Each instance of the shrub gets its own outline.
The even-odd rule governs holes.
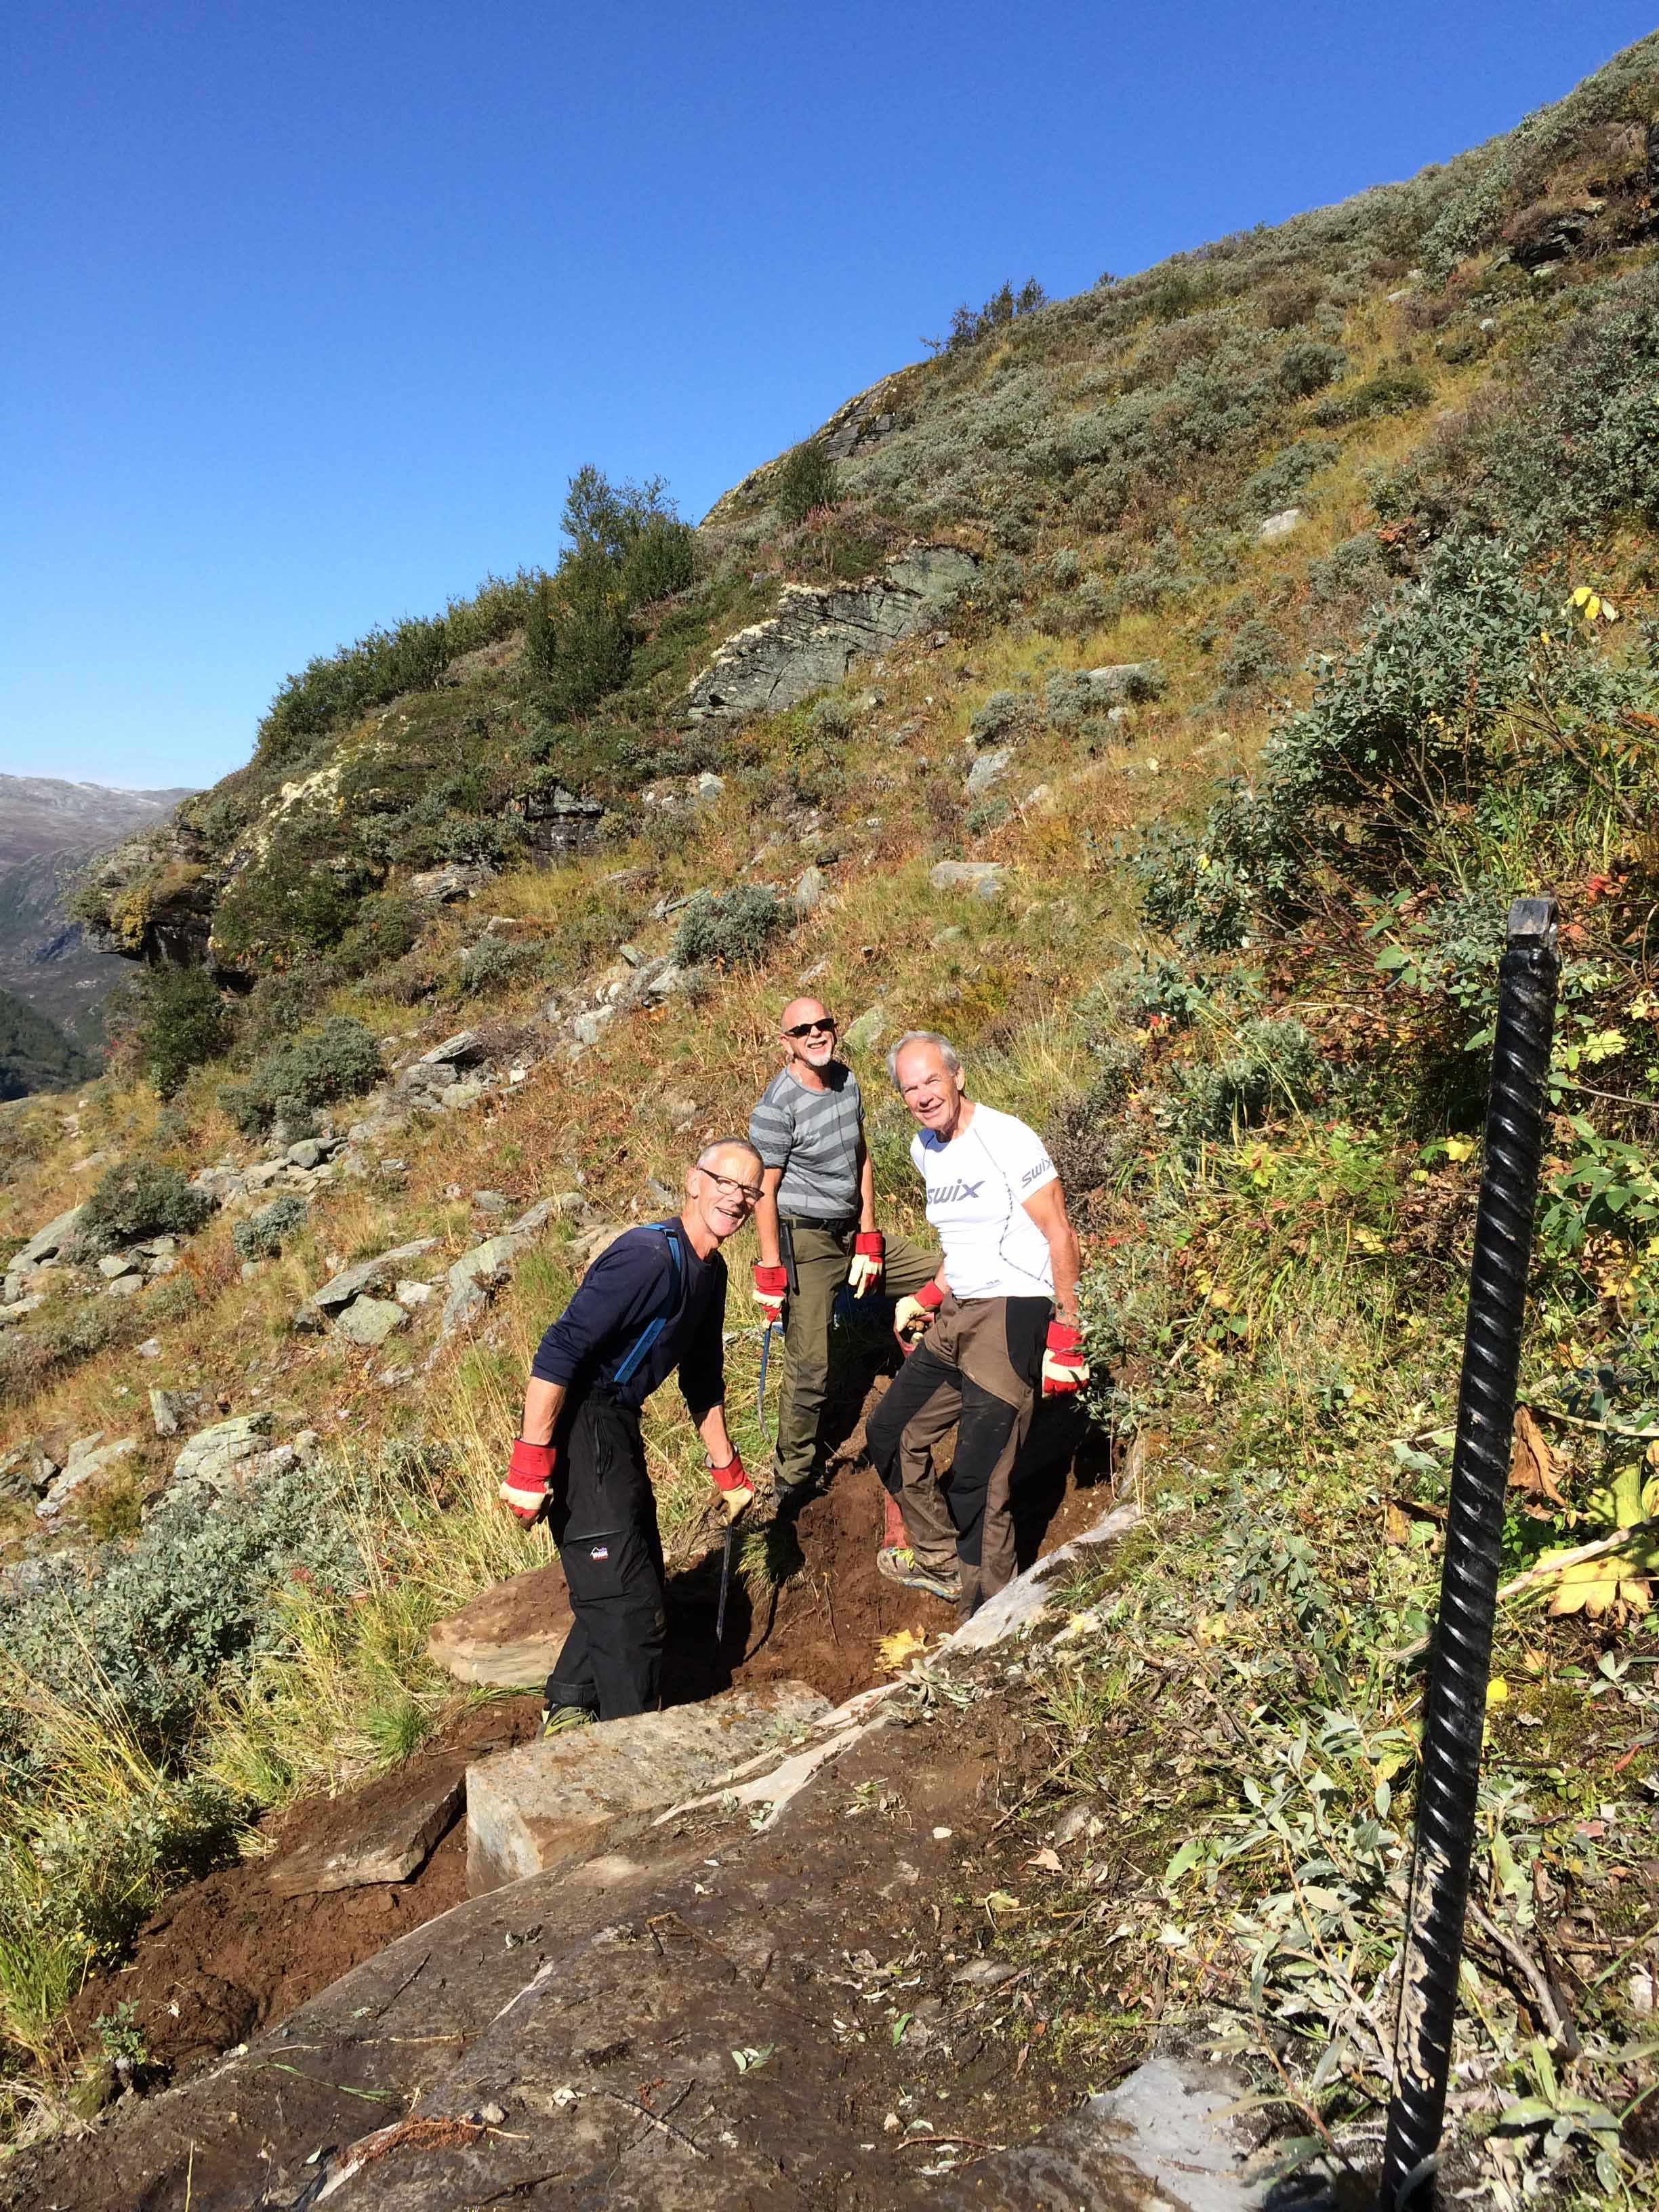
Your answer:
[[[504,988],[538,957],[534,948],[513,945],[490,936],[465,951],[459,967],[459,987],[464,996],[482,994]]]
[[[1014,729],[1030,717],[1030,702],[1019,693],[1005,690],[992,693],[969,719],[969,737],[975,744],[987,744]]]
[[[1433,384],[1423,372],[1412,367],[1387,368],[1346,394],[1334,394],[1312,410],[1314,422],[1330,428],[1376,416],[1407,413],[1429,404],[1433,396]]]
[[[1291,505],[1313,476],[1335,459],[1340,449],[1333,441],[1318,439],[1300,439],[1286,447],[1247,481],[1241,494],[1241,504],[1246,512],[1261,518]]]
[[[1182,1068],[1177,1073],[1175,1121],[1178,1133],[1191,1141],[1229,1142],[1243,1128],[1262,1121],[1274,1108],[1297,1109],[1310,1097],[1320,1063],[1313,1036],[1299,1021],[1261,1019],[1244,1024],[1238,1032],[1238,1049],[1212,1066]]]
[[[1285,672],[1285,665],[1279,640],[1270,627],[1257,616],[1247,619],[1236,635],[1220,665],[1222,685],[1230,691],[1249,689]]]
[[[622,572],[623,595],[629,608],[645,605],[689,588],[696,578],[696,538],[690,526],[673,516],[659,514],[649,516],[623,560]]]
[[[1310,561],[1307,574],[1310,594],[1316,601],[1328,601],[1358,592],[1380,598],[1389,586],[1389,578],[1376,532],[1366,530],[1339,543],[1328,556]]]
[[[953,353],[963,351],[1009,326],[1016,319],[1033,313],[1047,302],[1047,293],[1038,280],[1030,276],[1018,290],[1006,281],[976,312],[963,303],[952,313],[948,337],[942,343],[945,350]],[[926,341],[938,352],[941,341]]]
[[[192,1189],[179,1167],[137,1157],[118,1164],[106,1170],[86,1205],[77,1225],[77,1237],[90,1249],[111,1250],[158,1234],[192,1235],[215,1210],[216,1201],[206,1193]]]
[[[235,1224],[232,1238],[238,1257],[246,1261],[278,1256],[285,1237],[307,1219],[307,1208],[303,1199],[295,1193],[284,1193],[258,1212]]]
[[[383,1073],[377,1040],[359,1023],[349,1017],[336,1017],[317,1030],[276,1048],[256,1063],[244,1084],[227,1087],[221,1092],[221,1103],[246,1134],[259,1134],[278,1119],[289,1122],[296,1115],[337,1099],[361,1095],[376,1083]]]
[[[808,718],[808,730],[813,738],[835,744],[845,743],[853,737],[856,726],[856,717],[851,702],[842,696],[832,694],[821,698],[814,703]]]
[[[835,504],[839,495],[839,472],[836,464],[816,440],[809,440],[794,447],[776,467],[773,487],[773,501],[782,520],[789,526],[798,526],[815,508]]]
[[[265,858],[238,876],[218,902],[213,916],[213,944],[216,953],[226,962],[280,965],[334,944],[353,916],[356,896],[328,867],[307,864],[304,856],[273,847]]]
[[[771,940],[787,927],[790,912],[774,885],[745,884],[716,896],[699,891],[683,912],[674,948],[675,961],[684,966],[710,963],[728,967],[760,961]]]
[[[1277,374],[1281,386],[1294,397],[1306,397],[1324,388],[1346,373],[1347,356],[1340,346],[1317,340],[1305,340],[1289,346],[1280,359]]]
[[[425,917],[420,902],[406,896],[383,892],[363,900],[350,927],[344,932],[329,963],[337,974],[356,979],[403,957],[414,947],[422,933]]]
[[[162,1098],[173,1097],[192,1069],[221,1056],[229,1048],[233,1028],[219,988],[203,969],[162,966],[147,969],[140,980],[135,1040],[137,1060]]]

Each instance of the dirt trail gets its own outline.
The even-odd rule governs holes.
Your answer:
[[[465,1897],[465,1822],[458,1822],[410,1881],[284,1899],[270,1885],[270,1867],[329,1831],[339,1820],[340,1801],[310,1800],[266,1823],[274,1853],[225,1869],[176,1893],[141,1931],[130,1963],[90,1978],[70,2014],[70,2034],[85,2049],[99,2048],[93,2023],[123,2002],[132,2004],[149,2054],[151,2082],[173,2079],[281,2020],[351,1970]],[[831,1486],[801,1513],[793,1543],[781,1529],[772,1538],[787,1578],[769,1587],[733,1585],[720,1651],[713,1642],[720,1555],[714,1548],[672,1576],[666,1677],[673,1703],[697,1701],[735,1683],[803,1680],[836,1703],[883,1679],[877,1644],[902,1628],[938,1638],[956,1625],[954,1607],[887,1583],[874,1566],[882,1496],[875,1474],[859,1461],[861,1426],[842,1445]],[[1048,1415],[1020,1488],[1019,1540],[1022,1564],[1051,1551],[1098,1515],[1107,1470],[1104,1451],[1063,1414]],[[538,1698],[507,1697],[469,1708],[398,1771],[398,1781],[436,1765],[473,1759],[528,1739],[538,1723]]]

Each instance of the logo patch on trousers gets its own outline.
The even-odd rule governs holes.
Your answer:
[[[610,1555],[608,1546],[597,1546],[591,1550],[590,1557],[592,1561],[607,1561]]]

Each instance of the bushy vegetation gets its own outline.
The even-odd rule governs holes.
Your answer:
[[[789,908],[772,884],[741,884],[715,896],[702,890],[695,895],[681,916],[674,948],[675,961],[686,967],[707,963],[729,967],[756,963],[763,959],[773,939],[788,925]]]
[[[205,969],[164,965],[146,969],[140,981],[134,1032],[135,1059],[163,1098],[173,1098],[193,1069],[222,1055],[231,1042],[232,1024],[219,988]]]
[[[269,1052],[255,1064],[244,1082],[223,1088],[220,1101],[245,1133],[258,1134],[279,1121],[292,1129],[318,1107],[362,1094],[380,1080],[383,1073],[379,1046],[374,1037],[355,1019],[342,1016]]]
[[[1047,303],[1048,295],[1038,280],[1030,276],[1017,289],[1006,281],[976,311],[964,302],[952,312],[947,337],[942,341],[927,341],[936,351],[942,346],[947,352],[962,353],[1009,327],[1018,317],[1029,316]]]
[[[786,526],[799,525],[816,509],[832,506],[837,498],[839,480],[836,465],[817,440],[810,440],[793,448],[775,468],[773,495],[775,507]]]
[[[255,1261],[278,1256],[285,1239],[305,1221],[308,1211],[304,1199],[292,1192],[280,1194],[267,1206],[234,1224],[233,1241],[237,1257],[245,1261]]]
[[[69,1089],[88,1079],[95,1071],[88,1056],[35,1008],[10,994],[0,990],[0,1101],[20,1098],[35,1091]]]
[[[120,1162],[106,1170],[85,1204],[76,1233],[91,1251],[109,1251],[162,1233],[188,1237],[214,1212],[216,1202],[210,1194],[191,1188],[182,1170],[172,1164],[141,1156]]]

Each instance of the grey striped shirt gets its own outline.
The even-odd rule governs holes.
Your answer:
[[[766,1167],[784,1169],[777,1195],[780,1212],[825,1219],[853,1219],[860,1213],[858,1159],[863,1117],[861,1095],[855,1074],[842,1062],[831,1061],[824,1072],[830,1087],[822,1092],[807,1090],[786,1069],[779,1071],[757,1103],[750,1120],[749,1135]]]

